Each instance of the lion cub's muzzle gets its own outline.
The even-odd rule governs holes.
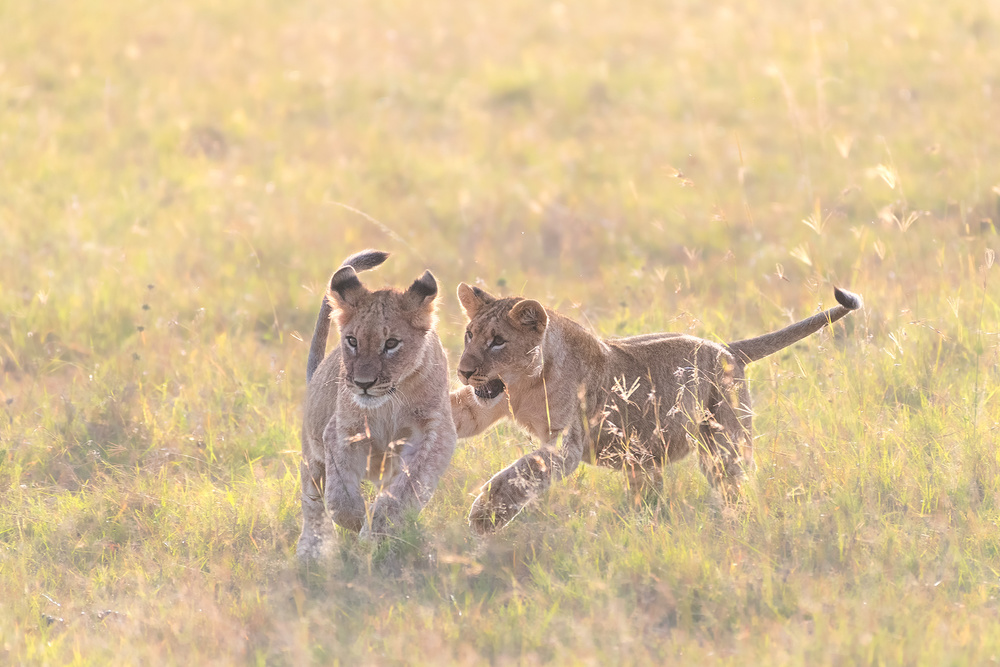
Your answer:
[[[350,389],[355,401],[359,406],[371,408],[380,405],[396,390],[389,382],[378,382],[373,379],[355,377],[350,383]]]
[[[478,374],[476,370],[470,371],[463,370],[460,366],[458,370],[458,374],[463,384],[472,386],[475,395],[480,399],[489,400],[497,397],[505,391],[505,384],[501,379],[497,378],[490,380],[486,380],[485,376]]]

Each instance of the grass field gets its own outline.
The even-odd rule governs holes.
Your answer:
[[[995,3],[940,2],[575,2],[163,2],[0,0],[0,664],[560,664],[979,665],[1000,659],[1000,277],[993,250],[1000,250],[1000,7]],[[608,336],[670,329],[726,341],[763,333],[833,304],[832,283],[863,293],[866,309],[751,369],[758,472],[737,512],[721,512],[693,458],[669,468],[659,501],[634,507],[619,473],[585,467],[494,538],[471,536],[465,518],[478,485],[532,444],[511,424],[462,442],[430,505],[393,542],[392,556],[341,534],[333,564],[302,570],[293,556],[299,529],[298,436],[308,343],[325,282],[343,257],[366,246],[394,253],[368,283],[405,285],[429,267],[443,286],[439,330],[455,367],[465,324],[453,291],[460,280],[538,299]]]

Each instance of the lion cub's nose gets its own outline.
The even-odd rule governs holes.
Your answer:
[[[371,387],[375,384],[375,380],[363,380],[356,378],[354,380],[354,384],[361,389],[365,391]]]
[[[466,380],[470,379],[472,375],[473,375],[475,371],[467,371],[460,369],[458,369],[459,376],[460,375]]]

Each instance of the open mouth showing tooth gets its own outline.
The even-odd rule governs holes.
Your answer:
[[[486,382],[486,383],[475,388],[474,391],[475,395],[484,399],[491,399],[496,397],[505,391],[505,384],[499,378]]]

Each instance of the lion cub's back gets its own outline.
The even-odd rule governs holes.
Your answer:
[[[719,369],[722,362],[733,367],[738,365],[731,352],[722,344],[686,334],[672,333],[654,333],[606,341],[613,352],[612,370],[619,373],[629,370],[640,375],[652,372],[654,377],[665,378],[674,377],[678,370],[695,367],[712,374]],[[621,367],[615,369],[615,364]]]

